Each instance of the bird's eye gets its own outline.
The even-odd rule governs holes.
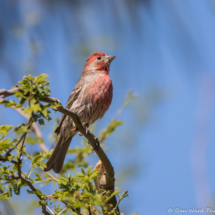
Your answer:
[[[101,60],[101,57],[97,57],[97,60]]]

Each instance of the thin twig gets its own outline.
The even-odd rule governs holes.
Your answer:
[[[32,191],[36,192],[36,188],[31,184],[31,182],[22,177],[20,178],[30,187]],[[46,207],[44,206],[42,206],[42,213],[46,215],[50,215],[51,214],[46,211]],[[41,200],[43,200],[43,198],[39,195],[35,193],[36,196]]]
[[[32,130],[33,130],[38,139],[39,146],[42,151],[46,153],[47,152],[49,151],[45,144],[41,141],[42,139],[42,133],[39,128],[38,124],[35,122],[33,122],[32,126]],[[15,108],[13,105],[12,107],[13,109],[22,116],[28,120],[29,120],[30,117],[26,114],[24,114],[22,110],[20,109],[22,108]]]
[[[2,178],[0,178],[0,180],[16,180],[20,178],[15,176],[11,175],[13,176],[10,176],[10,177],[6,179]]]
[[[28,132],[25,132],[22,140],[21,146],[19,152],[20,158],[19,156],[18,163],[17,167],[18,165],[18,175],[21,179],[21,170],[22,156],[22,152],[25,140],[27,133]],[[29,120],[27,129],[29,130],[31,127],[31,126],[33,122],[31,117]]]
[[[20,138],[13,148],[8,149],[6,153],[5,154],[5,158],[16,148],[21,141],[25,135],[25,132]]]
[[[22,151],[24,144],[27,133],[25,131],[24,136],[22,140],[22,142],[19,153],[20,157],[19,156],[17,167],[18,165],[18,176],[21,177],[21,168],[22,158],[21,160],[22,156]]]
[[[67,206],[67,207],[71,208],[73,212],[76,212],[75,208],[69,203],[65,201],[61,200],[59,200]],[[58,200],[58,197],[56,197],[52,195],[47,195],[42,198],[45,198]],[[81,212],[79,213],[82,215],[87,215],[85,213]]]
[[[59,180],[51,174],[50,173],[45,171],[43,167],[39,167],[51,178],[53,178],[51,179],[57,182],[59,182]]]
[[[7,158],[0,158],[0,161],[4,162],[9,161]],[[10,162],[15,164],[19,164],[17,163],[19,162],[12,160]]]

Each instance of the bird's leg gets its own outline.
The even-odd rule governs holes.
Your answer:
[[[84,123],[81,125],[85,128],[86,136],[89,132],[90,134],[90,129],[88,127],[90,126],[88,124]],[[79,136],[83,136],[80,131],[78,132]],[[77,131],[78,131],[78,128],[73,128],[75,129],[71,129]]]

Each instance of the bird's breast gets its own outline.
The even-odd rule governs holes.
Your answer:
[[[113,94],[113,89],[112,82],[110,78],[107,74],[103,74],[105,75],[98,75],[90,85],[88,89],[89,91],[87,92],[88,96],[88,102],[90,99],[90,104],[91,104],[88,108],[90,116],[90,124],[91,124],[98,119],[103,117],[103,116],[108,109],[111,103]]]
[[[90,84],[89,91],[90,91],[89,93],[92,100],[97,103],[97,105],[103,104],[110,105],[112,100],[113,93],[113,89],[112,82],[109,76],[110,75],[105,74],[103,75],[98,75],[93,82],[93,83]]]

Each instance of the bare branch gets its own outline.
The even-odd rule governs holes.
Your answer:
[[[9,90],[1,89],[0,92],[1,97],[4,98],[12,95],[17,91],[23,92],[25,91],[20,88],[16,87],[17,88],[13,88]]]

